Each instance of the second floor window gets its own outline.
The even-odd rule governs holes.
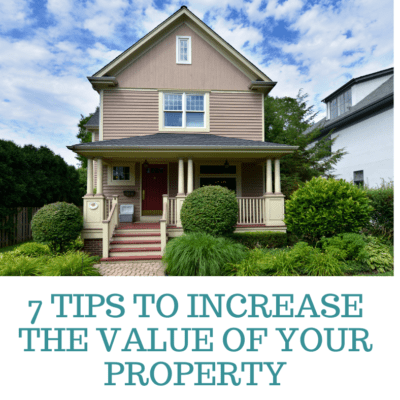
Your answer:
[[[174,93],[165,93],[164,96],[163,108],[164,120],[164,127],[169,128],[177,127],[184,128],[205,128],[205,105],[204,94]]]

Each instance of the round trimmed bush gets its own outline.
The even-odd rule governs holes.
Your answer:
[[[195,190],[187,196],[182,206],[181,213],[181,220],[184,231],[188,233],[193,232],[204,232],[216,236],[228,235],[234,232],[238,216],[238,205],[235,193],[224,187],[218,186],[205,186]]]
[[[39,243],[48,244],[52,251],[56,252],[57,251],[63,252],[68,244],[78,238],[83,227],[83,218],[79,209],[77,206],[63,202],[58,202],[52,204],[46,205],[37,212],[32,219],[32,234],[34,241]]]
[[[327,179],[319,177],[312,180],[304,184],[296,191],[292,194],[291,199],[286,202],[286,211],[285,222],[289,231],[303,238],[312,243],[316,243],[323,236],[330,237],[342,233],[357,233],[369,223],[372,207],[365,191],[350,183],[343,180]]]

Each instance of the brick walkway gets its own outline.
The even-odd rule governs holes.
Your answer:
[[[127,262],[123,263],[107,263],[97,264],[93,266],[98,268],[101,275],[106,276],[165,276],[165,267],[163,263],[159,261],[153,262],[139,262],[131,263]]]

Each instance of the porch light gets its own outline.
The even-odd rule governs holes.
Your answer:
[[[227,159],[224,164],[224,168],[227,169],[228,169],[230,165],[229,164]]]
[[[143,164],[144,169],[145,168],[148,168],[149,165],[146,159]]]

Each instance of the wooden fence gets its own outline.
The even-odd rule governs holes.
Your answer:
[[[11,217],[13,220],[13,233],[6,230],[0,230],[0,248],[12,245],[26,241],[31,239],[32,235],[30,223],[32,217],[41,207],[23,207],[18,213],[18,214],[8,217],[5,222],[7,222]]]

